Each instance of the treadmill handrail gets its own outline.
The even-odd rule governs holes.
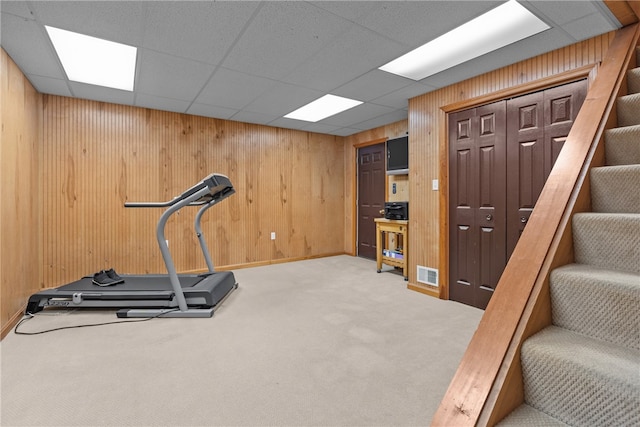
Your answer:
[[[173,201],[163,202],[126,202],[124,203],[124,207],[129,208],[156,208],[167,207],[173,205],[177,200]]]

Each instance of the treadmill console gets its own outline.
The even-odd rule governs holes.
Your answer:
[[[124,207],[169,207],[187,199],[206,188],[208,189],[208,193],[201,195],[187,204],[193,206],[220,201],[236,192],[227,176],[219,174],[211,174],[196,184],[171,200],[166,202],[125,202]]]
[[[209,194],[195,201],[193,204],[207,203],[213,200],[219,201],[235,193],[235,190],[228,177],[217,174],[211,174],[202,181],[202,183],[209,187]]]

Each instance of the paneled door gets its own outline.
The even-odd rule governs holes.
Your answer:
[[[509,196],[507,202],[507,252],[508,258],[513,251],[555,162],[562,148],[579,110],[585,98],[588,87],[586,79],[576,82],[507,100],[507,138],[508,142],[507,159],[507,192]]]
[[[386,171],[385,158],[385,142],[358,149],[358,168],[357,172],[358,190],[357,200],[358,216],[357,244],[358,256],[371,259],[376,259],[376,230],[374,219],[380,216],[380,210],[384,209]]]
[[[577,82],[455,113],[449,114],[449,170],[450,182],[449,207],[450,229],[449,233],[450,299],[485,309],[509,258],[515,247],[563,145],[586,95],[587,81]]]
[[[506,263],[506,220],[505,216],[506,190],[506,106],[504,101],[449,115],[450,197],[450,274],[449,290],[451,299],[478,307],[486,307]]]

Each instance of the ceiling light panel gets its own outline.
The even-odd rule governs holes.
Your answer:
[[[284,116],[286,118],[312,122],[316,122],[352,108],[363,103],[360,101],[333,95],[328,94]]]
[[[89,84],[113,88],[128,91],[133,91],[134,85],[137,51],[136,47],[126,45],[77,33],[53,27],[45,26],[51,40],[69,80]]]
[[[551,28],[515,0],[511,0],[503,4],[396,59],[380,67],[381,70],[412,79],[417,81],[513,43]]]

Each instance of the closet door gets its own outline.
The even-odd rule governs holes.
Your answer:
[[[450,299],[485,309],[506,264],[506,182],[506,101],[499,102],[449,115],[450,211],[450,276],[449,289]]]
[[[576,82],[449,115],[449,158],[450,188],[449,201],[450,231],[449,252],[450,274],[449,290],[451,299],[481,308],[485,308],[525,226],[585,98],[588,86],[586,80]]]
[[[533,210],[537,200],[557,158],[586,95],[587,89],[587,80],[576,82],[507,100],[507,258],[511,255],[524,228]]]

